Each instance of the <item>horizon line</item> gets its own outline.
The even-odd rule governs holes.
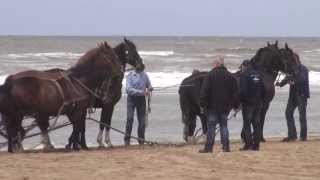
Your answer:
[[[74,35],[54,34],[0,34],[0,37],[10,37],[14,36],[21,37],[204,37],[202,38],[208,37],[212,37],[231,38],[320,38],[320,36],[311,36],[307,35],[291,36],[293,35],[287,36],[279,35],[275,36],[267,35],[242,35],[244,36],[236,35],[80,35],[74,34]]]

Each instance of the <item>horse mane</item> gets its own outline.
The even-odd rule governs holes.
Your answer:
[[[117,56],[113,50],[107,43],[108,42],[104,42],[100,44],[97,47],[90,50],[81,57],[80,58],[75,65],[68,70],[71,71],[71,75],[75,76],[76,77],[83,76],[83,75],[87,76],[91,74],[95,74],[97,75],[99,73],[109,71],[104,67],[100,67],[95,63],[99,63],[97,61],[101,59],[102,58],[110,63],[119,63],[117,62],[116,62],[118,57]],[[99,67],[95,67],[95,65],[97,66]]]
[[[126,51],[125,53],[126,49],[124,48],[126,48],[124,43],[122,41],[121,43],[117,45],[117,46],[113,48],[114,52],[116,53],[119,58],[119,59],[123,66],[126,62],[125,63],[126,57]]]

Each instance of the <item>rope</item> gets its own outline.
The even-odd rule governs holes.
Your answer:
[[[114,128],[107,124],[99,121],[93,118],[88,117],[88,118],[85,119],[90,120],[99,124],[103,124],[102,125],[111,129],[117,132],[126,136],[130,136],[128,137],[135,139],[139,141],[142,141],[147,144],[152,145],[156,145],[160,143],[158,143],[153,141],[149,141],[135,136],[129,135],[122,131],[116,128]]]

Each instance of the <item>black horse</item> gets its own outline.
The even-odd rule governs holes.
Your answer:
[[[105,143],[110,147],[112,147],[112,144],[110,140],[110,129],[111,121],[114,109],[115,104],[120,100],[122,94],[121,90],[122,86],[122,82],[124,75],[124,74],[117,79],[113,79],[115,80],[113,83],[114,87],[114,91],[117,92],[113,97],[108,103],[105,103],[97,99],[97,100],[94,107],[97,108],[102,108],[100,120],[102,123],[99,128],[99,132],[97,137],[97,141],[100,147],[104,146],[102,138],[103,132],[105,128]],[[124,38],[124,41],[118,45],[114,48],[113,49],[119,58],[119,60],[124,70],[126,69],[126,64],[128,64],[134,67],[140,66],[144,65],[142,59],[138,53],[137,49],[134,43]],[[103,125],[103,124],[107,124],[107,126]]]
[[[180,107],[182,114],[182,121],[184,125],[183,132],[183,138],[186,142],[190,141],[192,136],[194,135],[196,126],[196,120],[197,116],[200,118],[202,126],[202,130],[203,134],[206,134],[207,130],[207,120],[205,115],[200,112],[200,107],[199,100],[201,88],[204,79],[207,74],[207,72],[201,72],[197,70],[194,70],[192,74],[183,80],[179,88],[179,97]]]
[[[288,63],[292,61],[293,57],[288,48],[281,50],[278,47],[278,40],[273,44],[269,44],[265,47],[259,49],[255,55],[250,61],[254,68],[261,73],[263,81],[265,88],[266,95],[263,104],[263,108],[261,114],[262,135],[261,140],[265,141],[263,134],[263,128],[267,111],[273,98],[275,94],[275,88],[274,84],[278,75],[279,71],[288,72],[292,64]],[[204,77],[206,73],[202,72],[201,74],[193,74],[182,81],[179,91],[180,97],[180,105],[182,113],[182,120],[184,124],[184,132],[183,136],[186,141],[187,137],[193,135],[195,126],[195,119],[197,115],[201,118],[202,126],[205,134],[206,130],[206,119],[200,113],[199,100],[199,96],[202,82]],[[239,77],[239,72],[237,72],[232,74],[238,81]],[[190,87],[186,86],[190,84]]]

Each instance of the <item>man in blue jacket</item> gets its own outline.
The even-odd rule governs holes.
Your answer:
[[[307,100],[310,96],[309,82],[308,71],[307,67],[302,64],[301,63],[297,54],[295,54],[296,60],[298,64],[293,76],[286,76],[286,78],[279,83],[276,83],[276,85],[281,87],[287,84],[290,84],[289,97],[285,113],[287,122],[288,132],[288,137],[283,139],[284,142],[295,141],[297,138],[297,134],[294,119],[294,111],[298,106],[300,125],[301,129],[300,134],[300,141],[307,141],[307,121],[306,116]]]
[[[124,141],[125,145],[130,145],[130,136],[131,134],[134,117],[134,113],[135,109],[137,110],[138,128],[138,137],[142,139],[146,138],[145,137],[145,125],[146,101],[145,96],[148,96],[149,94],[152,90],[153,89],[150,81],[148,76],[144,71],[144,65],[140,66],[138,66],[135,70],[130,72],[127,77],[126,82],[126,91],[128,95],[127,98],[127,115],[126,132],[126,136],[124,137]],[[143,144],[145,142],[142,140],[138,140],[139,144]]]

